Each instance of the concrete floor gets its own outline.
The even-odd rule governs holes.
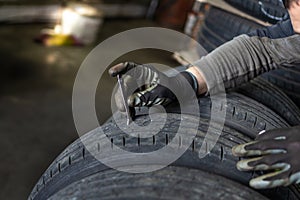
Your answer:
[[[40,30],[48,25],[40,24],[38,25],[0,25],[0,38],[1,42],[0,56],[1,60],[0,87],[0,160],[0,199],[26,199],[35,183],[47,167],[64,148],[78,137],[73,121],[71,106],[72,89],[77,70],[88,53],[92,50],[93,46],[85,47],[45,47],[32,41],[37,36]],[[143,20],[118,20],[106,20],[99,35],[97,44],[110,36],[125,30],[137,27],[156,25],[152,22]],[[103,76],[101,80],[101,86],[97,93],[97,111],[101,114],[100,123],[104,122],[111,114],[110,109],[110,102],[111,90],[115,82],[111,77]],[[131,52],[118,60],[129,60],[140,62],[154,61],[174,66],[178,65],[170,57],[170,53],[151,50]]]

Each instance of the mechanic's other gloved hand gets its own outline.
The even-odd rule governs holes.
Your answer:
[[[265,174],[250,181],[250,186],[251,186],[257,189],[261,189],[272,188],[280,186],[288,186],[288,185],[300,182],[300,159],[299,155],[300,151],[300,125],[295,127],[270,130],[258,135],[255,141],[248,143],[236,146],[232,150],[234,155],[242,157],[252,157],[239,161],[237,164],[237,168],[242,171],[248,171],[257,170],[268,171]]]
[[[198,87],[197,82],[194,76],[190,73],[185,71],[180,73],[173,77],[169,77],[167,76],[150,65],[145,65],[129,62],[117,64],[109,69],[109,74],[113,77],[117,76],[118,74],[122,75],[124,86],[125,93],[128,98],[128,107],[140,107],[145,106],[149,107],[155,105],[160,105],[165,106],[172,102],[177,101],[175,94],[166,86],[172,86],[172,88],[176,88],[176,92],[180,91],[180,96],[190,98],[195,95]],[[115,98],[117,107],[121,111],[125,111],[120,91],[117,91]],[[193,94],[190,94],[188,88],[188,87],[192,86]]]

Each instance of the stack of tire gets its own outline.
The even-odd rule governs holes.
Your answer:
[[[30,194],[29,199],[158,199],[270,199],[287,200],[300,199],[300,188],[296,185],[265,190],[255,190],[249,187],[248,183],[250,179],[261,174],[261,172],[241,172],[236,169],[236,162],[240,160],[232,155],[231,150],[233,146],[253,140],[259,131],[292,126],[300,123],[300,111],[293,101],[279,88],[265,79],[258,78],[236,90],[227,93],[227,102],[215,100],[219,109],[226,112],[225,124],[220,137],[216,144],[207,156],[199,159],[199,151],[204,141],[208,127],[212,125],[211,121],[212,101],[209,97],[199,97],[200,117],[189,113],[181,113],[178,105],[172,106],[168,108],[167,120],[165,124],[160,113],[153,114],[151,120],[152,124],[163,127],[157,134],[150,138],[139,137],[144,133],[136,131],[137,138],[127,134],[120,127],[126,127],[126,117],[118,112],[114,115],[122,122],[117,124],[114,117],[107,121],[101,128],[105,135],[113,145],[108,145],[104,147],[99,145],[104,138],[98,128],[86,134],[66,148],[53,162],[40,178]],[[99,161],[93,156],[105,151],[110,151],[114,145],[127,151],[141,153],[156,151],[166,146],[175,136],[179,129],[183,134],[190,135],[190,127],[178,128],[182,120],[188,123],[197,123],[198,131],[187,151],[176,161],[163,169],[148,173],[127,173],[112,169]],[[212,6],[206,15],[205,21],[199,33],[199,40],[204,46],[209,51],[238,35],[260,27],[260,25]],[[259,2],[254,0],[227,0],[233,5],[257,17],[264,16],[258,11]],[[145,126],[145,130],[152,132],[146,127],[150,120],[147,115],[137,111],[135,122],[141,126]],[[146,161],[119,166],[123,168],[129,168],[136,164],[140,167],[159,164],[150,162]],[[129,158],[115,156],[109,159],[116,164],[118,160],[128,160]],[[269,5],[277,9],[276,0],[268,0]],[[252,7],[246,6],[251,3]]]
[[[199,41],[204,47],[209,52],[226,42],[241,34],[249,33],[251,31],[259,28],[263,28],[264,26],[255,22],[224,11],[222,9],[211,7],[209,11],[206,14],[205,21],[199,32]],[[260,20],[266,21],[270,23],[274,24],[281,20],[288,18],[288,14],[282,4],[282,0],[226,0],[228,3]],[[300,107],[300,66],[297,68],[283,68],[264,74],[262,77],[279,88],[291,98],[298,107]]]
[[[235,92],[227,93],[227,103],[223,105],[221,100],[218,108],[226,110],[226,120],[221,136],[212,150],[207,156],[201,159],[199,157],[199,151],[210,123],[211,101],[209,97],[199,99],[200,111],[200,118],[187,114],[178,114],[174,108],[173,113],[169,113],[165,124],[159,133],[150,138],[133,137],[123,132],[120,127],[126,127],[126,117],[120,113],[121,124],[116,125],[114,119],[109,120],[101,128],[113,144],[127,151],[140,153],[156,151],[166,146],[178,132],[178,126],[183,119],[188,123],[199,123],[198,132],[188,149],[178,160],[161,170],[149,173],[139,174],[132,174],[118,171],[105,166],[93,156],[114,148],[110,145],[105,147],[100,145],[103,137],[97,129],[86,134],[65,149],[47,169],[33,189],[29,199],[171,199],[267,199],[300,199],[299,189],[294,185],[287,188],[282,187],[274,189],[255,191],[248,186],[249,179],[259,174],[242,172],[236,169],[236,163],[239,159],[232,155],[231,148],[235,145],[251,141],[259,131],[291,126],[285,119],[264,105],[250,98]],[[150,120],[147,115],[138,115],[134,122],[142,126]],[[161,115],[158,113],[153,115],[151,123],[160,127],[163,122]],[[133,165],[148,166],[155,163],[149,163],[146,159],[143,163],[132,163],[127,166],[120,165],[119,167],[133,167]],[[288,100],[284,98],[280,101],[288,104],[287,109],[294,115],[293,109]],[[118,157],[110,158],[111,163],[130,158]],[[181,133],[188,136],[191,127],[184,127]],[[135,132],[137,136],[143,132]],[[145,130],[150,131],[145,124]]]

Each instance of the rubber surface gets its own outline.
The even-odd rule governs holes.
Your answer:
[[[225,124],[230,127],[254,139],[259,132],[263,130],[268,130],[276,128],[284,127],[288,127],[289,125],[283,118],[278,115],[273,111],[262,104],[244,95],[235,92],[231,92],[226,94],[226,105],[221,99],[220,101],[216,100],[214,102],[220,110],[226,109],[226,115]],[[212,102],[209,97],[199,98],[200,115],[202,118],[209,119],[211,115],[211,110]],[[170,106],[167,110],[168,112],[177,113],[181,113],[179,107],[176,103],[174,106]],[[187,114],[193,114],[191,113],[184,113]],[[219,120],[217,118],[213,120]],[[223,121],[220,118],[219,121]]]
[[[225,11],[214,7],[211,7],[209,11],[206,13],[205,20],[203,25],[200,29],[198,37],[198,42],[209,52],[213,50],[217,47],[239,35],[242,34],[248,33],[253,30],[264,27],[256,23]]]
[[[276,86],[260,77],[259,77],[246,84],[245,84],[237,89],[233,90],[237,92],[245,95],[257,101],[262,103],[282,117],[292,126],[300,124],[300,110],[290,98]]]
[[[299,68],[287,68],[275,70],[267,73],[263,75],[264,78],[278,87],[282,89],[295,103],[296,104],[300,107],[300,66],[297,67]]]
[[[282,3],[280,0],[229,0],[224,0],[227,2],[237,8],[257,18],[274,24],[279,21],[283,19],[287,14],[287,12]]]
[[[248,186],[248,181],[256,174],[242,172],[238,171],[235,166],[238,159],[231,154],[231,148],[236,145],[253,140],[236,129],[254,131],[248,135],[255,136],[258,130],[262,128],[269,129],[288,126],[286,122],[271,111],[262,105],[258,104],[253,107],[246,105],[251,105],[246,98],[238,94],[227,97],[229,99],[233,99],[225,106],[219,108],[231,111],[227,114],[237,121],[231,123],[231,127],[225,125],[219,139],[209,155],[202,159],[199,159],[198,155],[200,147],[208,144],[202,144],[209,124],[209,118],[205,116],[201,118],[200,123],[198,118],[190,115],[168,114],[168,119],[164,127],[158,134],[151,138],[140,138],[132,137],[125,133],[116,125],[112,119],[101,127],[105,134],[101,134],[97,129],[85,135],[79,140],[76,141],[68,147],[55,160],[41,177],[30,195],[29,199],[46,199],[71,184],[93,174],[102,173],[109,168],[104,165],[93,157],[86,149],[81,140],[93,150],[92,154],[97,154],[109,151],[112,147],[110,143],[105,146],[99,146],[100,141],[106,135],[112,143],[128,151],[141,153],[146,152],[151,152],[162,148],[172,140],[178,130],[178,126],[182,120],[188,123],[199,123],[198,132],[191,145],[187,151],[175,162],[170,165],[203,170],[209,172],[220,175]],[[268,190],[258,191],[270,198],[283,199],[297,199],[300,197],[294,186],[289,188],[280,188],[273,190]],[[140,116],[134,121],[144,127],[149,121],[149,117],[145,116]],[[151,121],[158,126],[163,123],[160,114],[154,114],[156,115]],[[127,161],[131,159],[130,157],[114,157],[109,159],[112,161]],[[124,118],[120,126],[126,126],[126,117],[120,114],[116,117],[119,119]],[[157,163],[148,163],[146,159],[145,163],[132,163],[132,165],[142,165],[159,164]],[[191,132],[189,127],[185,127],[183,134],[187,135]],[[209,104],[205,105],[205,101],[203,101],[203,107],[210,108]],[[150,132],[151,130],[145,129]],[[238,105],[238,107],[233,106]]]
[[[213,51],[214,49],[237,36],[241,34],[248,33],[253,30],[260,28],[263,28],[263,26],[249,20],[227,12],[217,8],[211,7],[206,16],[205,21],[199,32],[198,42],[209,52]],[[265,79],[277,86],[279,88],[292,99],[297,106],[300,107],[300,66],[297,68],[285,68],[272,71],[268,73],[262,75]],[[262,104],[263,103],[267,105],[270,103],[262,100]],[[282,111],[275,110],[278,114],[283,112]],[[282,105],[277,109],[282,110]],[[298,124],[294,122],[290,124]]]
[[[121,199],[155,199],[178,200],[186,199],[193,200],[205,199],[206,200],[225,200],[229,199],[236,200],[261,200],[268,199],[253,190],[252,190],[242,185],[222,177],[199,170],[185,168],[183,167],[173,167],[171,166],[155,172],[144,174],[132,174],[124,173],[114,170],[107,170],[102,173],[98,173],[73,183],[52,196],[49,200],[64,199],[64,200],[83,199],[87,199],[91,200],[96,199],[112,199],[116,200]]]

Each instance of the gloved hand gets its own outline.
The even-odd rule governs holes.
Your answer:
[[[232,150],[234,155],[242,157],[252,157],[239,161],[237,164],[237,168],[242,171],[254,171],[258,170],[267,171],[264,175],[255,178],[250,181],[250,186],[251,186],[257,189],[261,189],[272,188],[280,186],[288,186],[288,185],[300,182],[300,160],[299,156],[300,150],[300,125],[292,128],[286,128],[270,130],[258,135],[255,141],[248,143],[236,146]]]
[[[180,73],[173,77],[169,77],[167,76],[150,65],[143,65],[130,62],[127,62],[116,65],[109,69],[109,74],[113,77],[117,76],[118,74],[122,75],[124,86],[125,93],[128,98],[128,107],[138,107],[145,106],[149,107],[155,105],[160,105],[165,106],[172,102],[176,101],[177,99],[175,95],[167,86],[172,86],[172,88],[176,88],[176,92],[180,92],[180,96],[190,98],[196,93],[197,89],[197,82],[194,76],[190,73],[185,71]],[[125,111],[120,91],[117,91],[115,98],[117,107],[121,111]],[[192,91],[186,88],[192,86],[194,94],[191,94],[187,91]],[[186,84],[189,83],[190,85]]]

